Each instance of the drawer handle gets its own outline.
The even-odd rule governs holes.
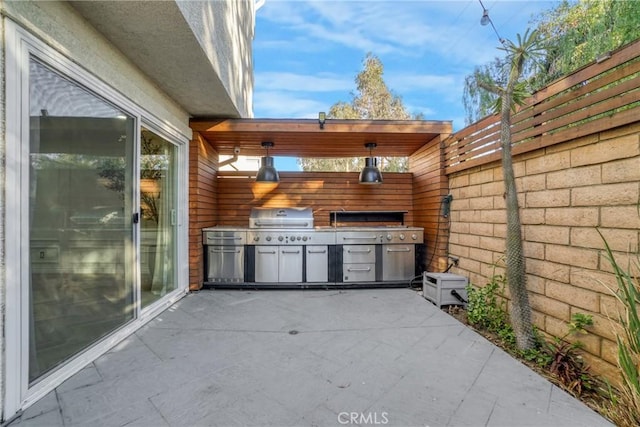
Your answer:
[[[387,251],[388,253],[393,252],[410,252],[410,249],[408,248],[395,249],[387,248]]]
[[[350,267],[347,269],[349,272],[362,271],[367,272],[371,271],[371,269],[370,267],[360,268],[354,268]]]
[[[213,251],[211,252],[218,253],[240,253],[240,249],[219,249],[215,248],[211,250]]]
[[[213,240],[242,240],[242,237],[223,236],[219,237],[220,236],[208,236],[207,239],[208,241]]]
[[[294,250],[296,251],[291,250],[287,251],[288,250],[283,250],[282,253],[285,254],[296,254],[300,253],[300,250]]]
[[[365,250],[361,249],[357,250],[359,249],[354,250],[350,249],[349,248],[348,253],[370,253],[371,251],[371,249],[367,249]]]
[[[261,254],[276,254],[276,251],[274,250],[269,251],[263,250],[258,250],[258,253]]]
[[[323,254],[327,252],[326,250],[308,250],[307,253],[312,254]]]

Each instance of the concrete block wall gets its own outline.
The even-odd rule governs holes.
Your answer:
[[[604,253],[604,244],[597,230],[603,234],[621,265],[625,266],[638,250],[640,235],[640,122],[523,154],[514,158],[514,168],[517,179],[525,250],[528,286],[534,322],[539,329],[554,336],[563,336],[573,312],[593,315],[594,324],[589,335],[579,337],[585,345],[585,358],[592,366],[593,371],[613,379],[617,378],[615,332],[617,326],[609,318],[618,316],[616,301],[606,287],[616,289],[616,282]],[[450,190],[453,197],[449,246],[449,253],[459,257],[459,267],[451,271],[467,276],[474,285],[483,286],[494,273],[501,273],[505,246],[506,219],[501,164],[497,162],[449,175]]]

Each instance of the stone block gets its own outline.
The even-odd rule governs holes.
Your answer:
[[[602,227],[614,228],[633,229],[637,230],[640,229],[640,213],[638,212],[638,208],[635,204],[630,206],[600,207],[601,218],[600,219],[600,223]]]
[[[571,191],[568,189],[561,189],[557,190],[549,190],[526,193],[526,208],[545,207],[560,207],[569,206],[571,201]]]
[[[569,304],[572,306],[595,312],[599,311],[600,301],[600,295],[595,292],[569,285],[570,284],[551,281],[546,282],[546,295],[550,298]]]
[[[521,177],[516,180],[516,184],[518,191],[528,192],[533,191],[540,191],[544,190],[548,188],[546,184],[546,174],[538,174],[536,175],[530,175]]]
[[[602,167],[602,183],[608,183],[640,181],[640,158],[636,157],[603,164]]]
[[[570,307],[567,303],[555,300],[544,295],[531,293],[529,295],[529,299],[532,309],[538,312],[550,315],[557,319],[561,319],[566,321],[570,319]]]
[[[546,210],[545,219],[545,224],[550,225],[575,226],[594,227],[598,225],[599,219],[599,211],[597,207],[584,208],[568,207],[566,208],[550,208]]]
[[[611,161],[640,155],[639,134],[633,134],[631,135],[626,135],[615,138],[576,148],[571,151],[571,160],[570,165],[573,167],[603,163],[606,163]]]
[[[569,283],[570,275],[570,266],[551,262],[533,259],[528,259],[526,265],[527,273],[552,280],[558,282]]]
[[[573,227],[570,234],[571,245],[585,247],[589,248],[604,249],[604,244],[605,240],[612,250],[627,252],[637,252],[638,248],[638,231],[629,229],[601,228],[598,229],[590,227]]]
[[[469,174],[469,185],[473,185],[491,182],[494,180],[494,173],[492,169],[483,170]]]
[[[608,184],[593,186],[576,188],[572,189],[571,200],[573,206],[604,206],[627,205],[634,204],[638,202],[640,195],[639,187],[637,182],[629,183]]]
[[[529,241],[559,244],[569,244],[569,238],[570,230],[566,227],[542,225],[524,225],[524,238]]]
[[[551,154],[530,159],[526,161],[526,171],[527,175],[531,175],[566,169],[571,166],[571,159],[569,150]]]
[[[598,268],[599,255],[598,251],[591,249],[587,249],[570,246],[547,244],[545,248],[545,256],[547,260],[563,264],[594,270]]]
[[[493,236],[493,231],[494,225],[490,223],[471,223],[466,225],[469,225],[468,233],[483,236]]]
[[[520,214],[521,224],[545,224],[545,208],[525,208],[520,210]]]
[[[601,165],[594,165],[596,166],[591,166],[575,168],[571,168],[546,174],[546,189],[570,188],[600,184],[601,182]]]

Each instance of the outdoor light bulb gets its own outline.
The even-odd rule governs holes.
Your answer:
[[[489,12],[485,9],[483,12],[483,15],[480,22],[482,26],[485,26],[489,24],[490,23],[490,19],[488,13]]]

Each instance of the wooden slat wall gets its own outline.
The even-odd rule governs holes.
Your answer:
[[[312,207],[314,211],[314,226],[329,226],[329,212],[333,210],[406,210],[405,224],[414,225],[414,213],[412,197],[412,175],[408,173],[383,173],[384,182],[380,185],[363,185],[358,183],[358,172],[280,172],[280,184],[259,184],[254,182],[254,178],[241,174],[229,172],[220,172],[218,176],[218,225],[237,226],[247,226],[251,207]]]
[[[551,84],[530,97],[512,118],[513,155],[520,154],[598,132],[605,127],[611,128],[633,123],[637,120],[640,95],[640,40],[619,49],[608,58],[591,64]],[[494,114],[452,135],[446,142],[446,170],[448,174],[495,161],[500,159],[500,117]]]
[[[218,166],[218,154],[204,138],[195,131],[189,149],[189,284],[190,290],[196,290],[202,287],[204,275],[204,260],[202,234],[202,228],[216,225],[218,216],[217,209],[217,197],[218,191],[216,178]]]
[[[437,272],[444,271],[447,264],[447,254],[449,231],[449,219],[441,215],[442,199],[449,193],[448,179],[444,172],[443,164],[444,158],[442,137],[439,136],[428,143],[410,157],[410,170],[413,174],[414,226],[425,227],[425,241],[427,250],[425,263],[428,271]]]

